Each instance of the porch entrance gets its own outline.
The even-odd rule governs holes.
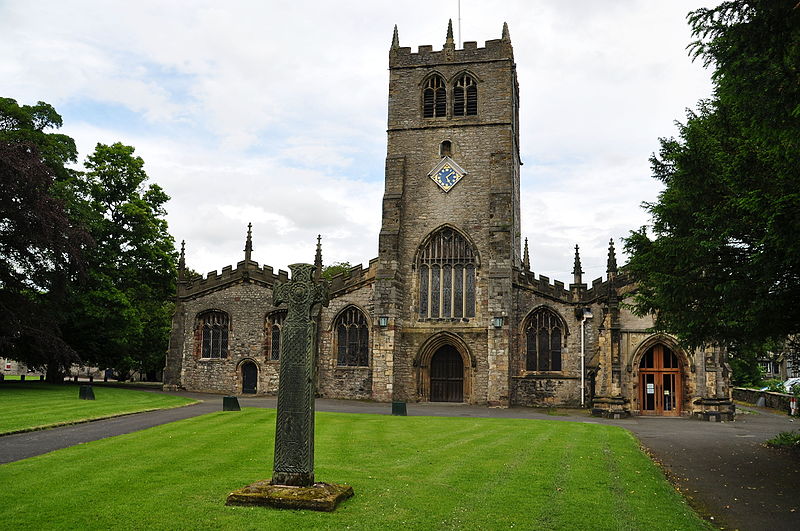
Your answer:
[[[242,372],[242,394],[255,394],[257,390],[257,384],[258,370],[254,362],[248,361],[243,364],[241,368]]]
[[[658,344],[646,351],[641,360],[639,368],[639,389],[640,411],[642,415],[679,416],[681,411],[682,395],[682,383],[680,362],[677,355],[670,349],[664,345]]]
[[[430,402],[464,402],[464,365],[460,353],[452,345],[446,345],[439,348],[432,357],[430,367]]]

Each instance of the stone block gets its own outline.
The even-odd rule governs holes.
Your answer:
[[[302,487],[279,485],[274,485],[268,480],[261,480],[230,493],[227,498],[226,505],[233,506],[257,506],[288,509],[304,509],[329,512],[333,511],[340,502],[353,496],[354,492],[350,485],[340,484],[316,483],[309,487]]]

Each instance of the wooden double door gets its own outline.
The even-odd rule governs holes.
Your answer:
[[[432,357],[430,367],[430,402],[464,402],[464,364],[461,356],[454,346],[446,345],[438,349]]]
[[[652,347],[643,355],[639,368],[639,388],[640,412],[644,415],[679,416],[681,412],[682,396],[682,387],[681,368],[678,356],[670,349],[664,345],[659,344]]]

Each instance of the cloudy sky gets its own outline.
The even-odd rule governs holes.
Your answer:
[[[394,24],[398,25],[401,46],[431,45],[441,50],[448,18],[453,18],[458,39],[458,1],[345,0],[133,2],[0,0],[0,95],[27,105],[46,100],[65,118],[62,132],[75,138],[83,159],[99,143],[121,142],[135,146],[149,174],[172,198],[167,206],[169,226],[177,241],[187,240],[187,265],[203,273],[241,260],[247,222],[253,222],[254,260],[285,270],[290,263],[313,260],[316,233],[323,233],[324,260],[364,263],[377,255],[385,151],[388,51]],[[639,204],[656,199],[660,185],[650,177],[648,158],[658,147],[658,137],[675,135],[674,121],[711,92],[710,73],[688,58],[689,31],[685,17],[690,10],[717,3],[709,0],[543,0],[495,1],[461,0],[461,41],[499,39],[503,21],[509,22],[521,90],[522,228],[531,245],[532,270],[569,283],[574,244],[580,243],[586,279],[604,276],[608,238],[616,241],[649,220]]]

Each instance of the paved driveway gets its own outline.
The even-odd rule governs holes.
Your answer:
[[[760,530],[800,530],[800,457],[764,447],[763,442],[780,432],[800,428],[800,422],[796,423],[786,416],[746,409],[740,412],[735,422],[712,423],[678,418],[639,417],[619,420],[592,419],[583,411],[575,411],[565,416],[551,416],[535,409],[521,408],[498,409],[458,404],[427,404],[407,405],[408,415],[515,418],[612,424],[631,430],[663,466],[675,483],[702,513],[725,529]],[[144,413],[72,426],[0,437],[0,463],[15,461],[80,443],[139,430],[221,409],[221,396],[196,393],[174,393],[203,400],[200,404],[175,409]],[[377,414],[391,414],[390,404],[356,401],[318,399],[316,403],[317,411]],[[275,398],[239,398],[243,407],[275,407]]]

